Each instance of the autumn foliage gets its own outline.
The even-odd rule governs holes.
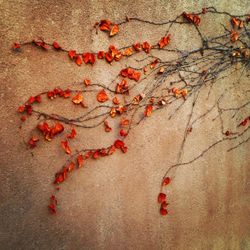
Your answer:
[[[64,53],[67,60],[80,67],[85,66],[95,70],[95,64],[102,60],[107,66],[124,61],[129,57],[133,57],[139,54],[146,56],[144,65],[144,58],[140,61],[143,66],[137,68],[127,65],[119,70],[116,77],[110,86],[97,83],[92,79],[84,77],[81,80],[81,89],[71,88],[62,89],[57,87],[29,97],[26,101],[17,108],[22,125],[34,114],[39,120],[27,141],[28,148],[35,149],[44,139],[47,143],[60,137],[59,147],[63,155],[69,158],[55,175],[53,183],[58,191],[59,185],[69,178],[72,172],[84,167],[90,160],[97,160],[114,154],[127,153],[128,149],[126,142],[132,128],[138,125],[146,119],[153,119],[153,114],[161,109],[169,107],[172,103],[181,102],[185,104],[186,100],[196,94],[200,87],[209,85],[223,70],[217,71],[213,68],[204,67],[206,57],[205,50],[227,55],[232,66],[236,61],[249,65],[249,59],[250,55],[249,48],[244,47],[241,39],[250,20],[249,16],[244,17],[230,16],[228,23],[230,27],[222,37],[226,39],[225,44],[229,43],[231,47],[225,46],[221,48],[215,47],[208,47],[199,29],[203,21],[202,16],[208,13],[222,15],[213,8],[203,8],[200,13],[190,13],[184,12],[175,19],[158,24],[154,22],[147,21],[136,18],[128,18],[120,23],[111,21],[107,19],[96,22],[94,26],[97,32],[106,33],[110,39],[123,31],[124,23],[135,21],[144,22],[153,25],[170,25],[166,34],[160,34],[156,41],[136,41],[120,49],[111,43],[105,50],[82,52],[71,49],[65,49],[61,43],[54,41],[50,44],[42,39],[33,40],[29,42],[21,43],[15,42],[11,48],[16,52],[21,51],[26,46],[32,46],[46,51],[51,50],[57,53]],[[175,49],[172,43],[176,42],[174,32],[170,34],[170,28],[176,24],[183,24],[196,30],[202,41],[202,47],[189,53]],[[78,129],[89,129],[99,127],[105,134],[114,136],[109,146],[100,146],[91,149],[83,148],[75,148],[75,144],[79,137]],[[82,111],[82,115],[76,118],[70,118],[53,113],[43,112],[38,109],[40,103],[51,103],[59,99],[63,100],[73,107]],[[168,197],[163,189],[171,187],[172,179],[169,175],[170,170],[182,164],[178,163],[168,169],[161,183],[161,189],[157,199],[160,206],[160,214],[164,216],[168,214]],[[223,140],[235,139],[247,131],[250,121],[250,115],[241,117],[233,133],[231,129],[222,131]],[[181,55],[176,59],[165,62],[153,53],[157,50],[162,53],[171,50]],[[48,208],[51,214],[55,214],[57,210],[57,198],[52,194]],[[96,106],[88,107],[88,98],[85,93],[94,93],[93,98]],[[187,125],[184,136],[184,144],[187,137],[193,131],[192,124]],[[155,76],[143,87],[139,87],[151,76]],[[224,62],[222,61],[215,66],[220,69]],[[197,59],[189,59],[192,54],[197,55]],[[218,58],[209,56],[208,62]],[[217,103],[218,112],[224,112]],[[98,121],[93,125],[88,125],[90,121]],[[178,78],[169,80],[168,76]],[[190,66],[197,67],[196,72]],[[182,76],[183,72],[191,75]],[[119,124],[113,125],[116,120]],[[100,108],[105,110],[101,113]]]

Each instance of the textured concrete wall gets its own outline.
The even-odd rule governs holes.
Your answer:
[[[86,76],[94,81],[101,79],[106,85],[119,70],[119,64],[107,69],[107,64],[98,63],[94,72],[88,67],[78,67],[65,59],[65,55],[57,55],[51,52],[46,53],[30,48],[25,49],[24,53],[15,56],[10,50],[10,45],[15,41],[26,41],[38,36],[50,41],[56,40],[67,48],[90,50],[106,49],[110,42],[105,33],[95,34],[91,29],[93,24],[100,19],[107,18],[114,21],[123,19],[126,15],[159,21],[172,18],[183,11],[196,11],[205,6],[214,6],[219,9],[239,14],[249,12],[249,4],[248,0],[234,1],[163,1],[157,0],[121,1],[53,1],[1,0],[1,83],[0,166],[0,249],[186,249],[233,249],[250,249],[249,226],[247,219],[249,209],[249,143],[230,153],[224,153],[224,145],[219,146],[191,166],[178,170],[169,191],[171,207],[168,218],[162,218],[159,214],[156,202],[156,197],[159,190],[159,182],[168,165],[176,160],[180,139],[179,130],[183,131],[182,123],[175,124],[166,120],[166,111],[163,111],[134,130],[126,142],[130,149],[126,155],[118,154],[90,164],[67,180],[58,194],[60,212],[55,216],[49,216],[46,207],[50,195],[53,190],[51,185],[52,177],[65,160],[65,156],[58,147],[59,140],[54,140],[48,147],[46,143],[33,151],[34,156],[25,148],[22,137],[32,128],[32,121],[21,133],[18,128],[19,118],[16,113],[16,108],[32,94],[58,86],[64,87],[68,83],[82,79]],[[120,47],[135,41],[157,41],[163,29],[133,23],[126,26],[124,33],[113,38],[112,42]],[[93,146],[98,139],[99,133],[97,129],[94,133],[83,132],[75,143]],[[208,140],[209,124],[204,124],[204,134],[197,135],[196,143],[188,146],[194,154],[199,148],[198,141],[203,146]],[[212,33],[217,29],[211,25],[206,28]],[[101,145],[109,140],[102,137]],[[187,43],[191,47],[195,45],[191,42]],[[64,112],[71,112],[67,107]]]

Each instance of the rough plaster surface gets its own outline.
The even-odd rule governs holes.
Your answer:
[[[29,48],[19,55],[14,55],[9,48],[14,41],[25,41],[40,36],[50,41],[56,40],[67,48],[93,50],[106,49],[110,41],[104,33],[95,34],[91,30],[92,25],[100,19],[107,18],[115,21],[123,19],[126,15],[159,21],[172,18],[183,11],[196,11],[205,6],[214,6],[219,9],[239,14],[249,12],[249,4],[248,0],[234,1],[158,1],[123,1],[28,1],[0,0],[1,22],[1,90],[0,161],[0,249],[164,249],[185,249],[243,250],[250,249],[249,226],[249,154],[249,143],[229,153],[224,153],[225,145],[218,146],[190,167],[179,169],[169,190],[169,197],[171,205],[170,214],[167,218],[160,217],[155,199],[159,190],[159,181],[167,166],[175,161],[181,137],[178,131],[184,129],[180,120],[166,121],[166,110],[158,114],[133,131],[127,142],[130,149],[126,155],[118,154],[90,164],[70,177],[57,195],[60,202],[58,216],[49,216],[46,207],[50,195],[53,190],[51,185],[52,177],[65,160],[65,156],[58,147],[58,139],[33,150],[34,157],[24,146],[22,136],[33,127],[29,126],[21,133],[18,128],[18,117],[15,109],[32,94],[81,79],[86,75],[94,81],[101,79],[106,85],[119,70],[119,65],[107,69],[107,64],[97,63],[94,73],[89,66],[79,68],[66,60],[64,55],[56,55]],[[123,29],[124,33],[113,38],[112,43],[121,46],[140,40],[157,40],[162,29],[131,23]],[[100,138],[101,133],[98,129],[93,132],[82,132],[76,142],[89,146],[109,141],[105,138]],[[210,139],[210,124],[205,124],[203,133],[197,135],[196,142],[188,146],[192,155]],[[185,37],[181,37],[182,43],[191,48],[195,45]],[[207,31],[213,33],[217,28],[210,24]],[[70,112],[72,108],[66,106],[64,112]]]

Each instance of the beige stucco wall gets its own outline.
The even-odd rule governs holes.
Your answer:
[[[35,123],[30,123],[20,132],[18,128],[19,120],[15,109],[31,95],[57,86],[66,87],[68,83],[80,80],[86,76],[94,80],[101,79],[106,85],[119,70],[119,64],[112,67],[104,63],[97,64],[94,72],[89,66],[79,68],[65,59],[65,55],[58,55],[29,48],[17,56],[10,51],[10,45],[15,41],[26,41],[38,36],[50,41],[56,40],[67,48],[93,50],[106,49],[110,42],[105,33],[96,34],[90,29],[96,21],[105,18],[116,21],[123,19],[126,15],[159,21],[172,18],[183,11],[196,11],[205,6],[214,6],[219,9],[238,14],[249,12],[249,4],[248,0],[234,1],[158,1],[122,1],[27,1],[1,0],[0,4],[1,14],[1,76],[0,173],[0,249],[180,249],[206,249],[225,250],[250,249],[249,202],[249,142],[229,153],[224,152],[228,145],[221,144],[192,165],[178,170],[168,192],[171,205],[169,216],[163,218],[159,215],[156,197],[159,190],[159,182],[168,165],[175,162],[184,126],[181,120],[186,118],[181,114],[171,121],[166,120],[167,111],[162,111],[133,130],[127,140],[129,150],[126,155],[118,154],[89,164],[83,169],[75,173],[62,186],[61,190],[57,195],[59,202],[59,210],[56,216],[49,216],[46,206],[53,188],[51,184],[54,174],[67,158],[58,146],[60,139],[56,139],[49,145],[45,143],[32,151],[34,156],[25,147],[21,136],[29,136],[29,131]],[[138,40],[157,40],[162,29],[134,23],[128,25],[122,34],[113,38],[112,42],[120,47]],[[109,140],[97,129],[93,132],[80,132],[75,143],[91,146],[98,142],[102,145]],[[200,145],[205,146],[212,129],[210,124],[205,122],[203,130],[188,147],[192,155],[199,150]],[[207,26],[208,31],[212,33],[217,29],[213,25]],[[72,111],[70,106],[65,108],[64,113]],[[247,81],[240,88],[247,87]],[[233,101],[237,104],[237,95]],[[190,42],[189,47],[195,46]]]

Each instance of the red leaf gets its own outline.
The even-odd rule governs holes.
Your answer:
[[[162,193],[159,193],[158,198],[158,202],[161,203],[165,201],[166,201],[166,194]]]
[[[167,177],[163,179],[162,186],[164,186],[168,185],[171,181],[170,177]]]
[[[102,90],[97,94],[97,98],[98,102],[105,102],[109,99],[104,89]]]
[[[61,49],[61,47],[58,43],[54,41],[52,45],[53,45],[54,49],[59,50]]]
[[[36,100],[35,97],[31,96],[28,101],[29,104],[33,104]]]
[[[100,157],[100,153],[99,150],[97,150],[93,153],[92,157],[95,159],[98,159]]]
[[[149,53],[151,49],[151,45],[146,41],[144,42],[143,42],[142,46],[143,50],[147,53]]]
[[[126,131],[122,129],[120,131],[120,136],[125,137],[128,135],[127,131]]]
[[[123,153],[126,153],[128,148],[127,148],[122,140],[116,140],[114,144],[114,145],[117,149],[121,149]]]
[[[111,63],[113,61],[113,57],[111,52],[107,52],[106,54],[105,52],[105,58],[108,63]]]
[[[29,144],[31,148],[33,148],[37,146],[36,143],[38,140],[39,142],[39,138],[36,136],[32,136],[32,138],[28,141],[28,145]]]
[[[76,137],[76,131],[74,127],[71,131],[72,132],[68,135],[67,136],[68,139],[72,139]]]
[[[61,141],[61,145],[64,150],[67,154],[71,154],[71,150],[68,144],[68,141]]]
[[[37,103],[41,103],[41,97],[42,96],[38,95],[36,97],[35,95],[35,100]]]
[[[20,44],[15,42],[12,46],[13,51],[14,50],[16,50],[20,49],[21,45],[20,47]]]
[[[160,214],[164,216],[168,214],[168,211],[164,208],[160,208]]]
[[[241,122],[239,125],[242,126],[246,126],[248,122],[249,119],[250,121],[250,118],[248,117],[246,118],[242,121]]]
[[[70,50],[68,53],[68,54],[71,59],[75,59],[74,58],[76,54],[76,51],[74,50]]]
[[[98,57],[97,55],[98,59],[103,59],[105,56],[105,52],[103,51],[99,51],[98,53]]]
[[[163,201],[161,204],[161,208],[167,209],[165,208],[170,204],[165,202],[167,201]]]
[[[70,172],[74,170],[75,166],[74,162],[73,162],[69,163],[69,164],[66,168],[67,171]]]
[[[201,20],[199,16],[194,14],[188,14],[185,12],[183,12],[182,16],[189,22],[195,24],[193,25],[199,26]]]
[[[105,31],[109,31],[110,30],[111,22],[108,20],[101,20],[99,25],[100,29],[100,30]]]
[[[18,112],[21,113],[23,113],[25,110],[25,106],[19,106],[18,108]]]
[[[138,52],[142,50],[142,47],[140,43],[135,43],[137,44],[133,44],[133,46],[134,50]]]
[[[49,204],[51,205],[48,205],[50,213],[52,214],[56,214],[56,208],[54,204]]]
[[[60,122],[56,122],[54,126],[51,128],[50,132],[51,138],[60,133],[64,131],[64,127]]]

